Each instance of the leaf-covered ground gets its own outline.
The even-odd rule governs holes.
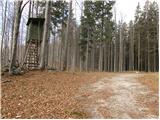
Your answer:
[[[129,73],[108,73],[104,72],[100,73],[99,72],[79,73],[60,72],[48,71],[32,71],[20,76],[10,76],[6,75],[2,76],[1,89],[2,89],[1,94],[1,108],[2,118],[93,118],[94,110],[96,106],[93,99],[104,98],[108,100],[113,97],[114,97],[115,93],[106,86],[111,84],[114,85],[112,82],[113,77],[117,79],[118,77],[124,74],[131,74]],[[158,73],[139,73],[142,75],[136,81],[143,86],[145,86],[153,92],[153,94],[158,94]],[[151,110],[149,112],[158,116],[158,102],[157,97],[155,101],[148,102],[149,99],[143,97],[146,96],[139,96],[134,99],[141,104],[143,104]],[[107,110],[102,107],[98,108],[99,113],[101,113],[101,117],[108,118],[112,118],[111,113],[114,110],[107,109]],[[148,97],[153,97],[152,94],[148,94]],[[102,103],[104,102],[102,99],[98,101]],[[132,73],[135,75],[136,77],[136,73]],[[117,89],[116,87],[113,89]]]

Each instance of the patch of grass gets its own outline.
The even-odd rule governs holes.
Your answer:
[[[158,73],[146,73],[148,74],[144,74],[144,76],[139,79],[138,79],[140,83],[141,83],[147,86],[156,93],[158,93],[159,89],[158,91],[159,87],[159,77]]]
[[[79,118],[83,118],[87,115],[86,114],[80,111],[75,111],[65,110],[64,112],[68,115],[74,117]]]
[[[75,111],[74,111],[69,114],[71,115],[75,115],[81,117],[85,116],[84,115],[84,113]]]
[[[67,110],[63,111],[67,114],[69,114],[71,113]]]

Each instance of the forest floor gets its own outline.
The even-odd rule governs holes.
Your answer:
[[[2,76],[1,89],[1,118],[159,118],[159,96],[158,92],[159,88],[159,79],[158,73],[146,73],[126,72],[122,73],[96,72],[87,72],[77,73],[79,72],[72,73],[66,72],[44,71],[45,72],[37,71],[32,71],[20,76],[10,76],[6,74]]]

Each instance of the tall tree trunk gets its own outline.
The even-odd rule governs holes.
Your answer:
[[[12,22],[12,27],[11,32],[12,30],[11,34],[10,45],[10,50],[9,55],[10,53],[9,57],[9,59],[10,61],[12,56],[13,42],[13,35],[14,29],[15,15],[15,10],[16,12],[15,5],[15,1],[14,4],[14,13],[12,17],[13,21]]]
[[[34,1],[32,1],[32,13],[31,11],[32,15],[30,16],[34,17]]]
[[[154,61],[153,66],[153,72],[157,71],[156,70],[156,42],[154,42],[154,54],[153,52],[154,56],[153,57],[154,60],[153,63]],[[154,41],[156,41],[155,37],[154,36]]]
[[[132,44],[132,50],[131,55],[132,53],[132,59],[131,57],[132,61],[132,65],[131,69],[134,70],[135,69],[134,66],[134,30],[135,32],[134,27],[133,25],[133,31]]]
[[[113,44],[111,40],[111,73],[113,70],[113,65],[114,61],[113,56],[114,55],[113,52]]]
[[[102,65],[103,61],[103,50],[102,45],[104,44],[100,43],[99,50],[99,71],[102,72],[102,71],[103,63]]]
[[[138,38],[138,71],[140,71],[140,33],[139,31]]]
[[[3,46],[4,37],[6,29],[6,24],[7,18],[6,20],[7,7],[7,0],[5,3],[4,17],[3,21],[2,19],[3,23],[2,26],[3,24],[2,31],[2,35],[1,48],[1,52],[0,52],[2,56]],[[2,14],[3,14],[3,13],[2,12]],[[2,18],[3,18],[3,17],[2,16]]]
[[[39,1],[36,1],[36,17],[38,17],[39,13],[38,14],[39,8],[38,10],[39,6]]]
[[[115,30],[114,35],[115,38],[114,41],[115,39],[114,44],[114,72],[117,72],[117,66],[118,68],[117,63],[117,25],[116,20],[117,22],[116,15],[116,7],[114,10],[114,15],[115,13],[114,17],[115,16],[114,20],[115,24],[115,28],[114,32]]]
[[[92,71],[95,71],[94,67],[95,69],[95,45],[93,45],[91,58],[92,60],[92,65],[91,65],[92,67]],[[93,42],[93,44],[94,44],[94,43]]]
[[[71,64],[70,60],[71,56],[72,56],[71,49],[71,38],[70,37],[72,36],[69,36],[67,47],[67,66],[66,67],[68,72],[70,68],[70,62]],[[69,29],[69,33],[67,34],[70,34],[71,30],[72,29]],[[71,28],[71,27],[70,26],[70,28]]]
[[[82,72],[82,58],[80,54],[79,61],[79,71]]]
[[[7,34],[6,38],[4,42],[4,60],[5,64],[3,65],[8,66],[8,56],[9,46],[8,42],[9,44],[9,38],[10,34],[9,27],[9,19],[7,19],[6,24],[6,30],[5,34]],[[8,14],[10,12],[8,9]]]
[[[58,42],[58,46],[57,44],[58,49],[57,54],[58,52],[58,61],[57,66],[58,64],[58,70],[60,70],[60,59],[61,47],[61,40],[60,33],[58,33],[58,39],[59,37]]]
[[[29,30],[27,25],[27,28],[25,40],[25,50],[23,60],[26,56],[27,46],[28,48],[27,44],[28,36],[29,38],[28,34]],[[28,16],[28,20],[31,16],[31,1],[29,1],[29,7]],[[23,64],[23,63],[22,62],[22,64]]]
[[[122,28],[120,28],[120,42],[119,55],[119,71],[122,71],[123,58],[122,53],[123,55],[123,50],[122,37]]]
[[[30,0],[29,5],[28,18],[32,17],[31,16],[31,2]]]
[[[14,27],[13,38],[13,49],[11,59],[9,70],[9,73],[12,74],[13,74],[13,69],[16,64],[16,58],[17,44],[18,37],[19,31],[20,22],[21,18],[21,14],[22,10],[21,12],[21,6],[23,1],[17,1],[16,5],[17,4],[16,12],[15,10],[16,14],[15,15]]]
[[[117,72],[117,38],[115,36],[114,49],[114,72]]]
[[[66,70],[68,61],[67,62],[68,50],[68,46],[69,34],[70,24],[71,18],[72,4],[72,0],[71,0],[69,6],[69,13],[67,23],[67,29],[65,35],[65,48],[64,49],[65,53],[64,51],[63,64],[63,70]]]
[[[122,67],[122,71],[125,71],[126,69],[126,42],[127,41],[123,40],[123,58],[122,56],[123,60]]]
[[[147,33],[147,38],[148,50],[148,65],[147,63],[148,67],[148,72],[150,72],[150,47],[149,34],[149,30]]]
[[[62,25],[62,29],[61,40],[61,59],[60,63],[61,61],[60,65],[61,63],[61,68],[59,69],[63,70],[63,56],[65,52],[64,50],[65,48],[65,25],[63,21]]]
[[[160,48],[159,43],[159,17],[157,17],[157,27],[156,25],[157,29],[157,32],[156,30],[157,34],[156,39],[157,43],[156,48],[157,49],[156,52],[156,71],[159,71],[159,46]],[[158,15],[157,14],[157,16],[158,16]]]
[[[109,72],[110,70],[110,41],[108,41],[108,52],[107,50],[108,54],[108,68],[107,66]]]
[[[53,54],[52,52],[52,68],[56,67],[55,66],[55,53],[54,55],[55,51],[55,40],[56,36],[54,35],[57,33],[54,33],[52,44],[53,48],[52,49]],[[55,27],[54,28],[55,30]]]
[[[104,39],[103,41],[103,36],[104,32],[103,34],[104,24],[104,17],[102,14],[101,21],[101,37],[99,49],[99,71],[102,72],[103,70],[103,45]],[[102,13],[104,13],[104,9],[102,9]],[[103,2],[103,8],[104,6],[104,0]]]
[[[107,43],[105,41],[104,48],[104,56],[103,54],[104,58],[104,71],[107,71],[107,53],[106,48],[107,50],[107,44],[106,46]]]
[[[48,66],[48,59],[49,47],[49,41],[50,35],[50,31],[48,30],[47,40],[46,41],[46,45],[45,50],[46,48],[45,53],[45,68],[49,67]],[[49,21],[49,23],[50,23],[50,22]],[[48,27],[48,29],[49,29],[49,28]]]
[[[21,31],[20,44],[20,58],[19,62],[21,63],[23,59],[23,44],[22,43],[23,39],[23,35],[24,23],[24,19],[21,20],[23,20],[22,23],[21,27]]]
[[[45,16],[45,21],[44,25],[43,38],[41,51],[40,64],[40,69],[43,70],[45,69],[45,57],[46,59],[45,55],[46,51],[46,46],[48,35],[49,24],[50,14],[50,1],[46,1],[46,5]]]
[[[134,68],[134,43],[133,38],[134,40],[133,35],[134,37],[133,31],[133,27],[129,28],[131,29],[130,34],[130,42],[128,43],[130,43],[129,47],[130,45],[129,50],[129,70],[133,70]]]
[[[73,41],[74,39],[73,44],[73,57],[72,70],[75,71],[76,69],[76,56],[77,48],[76,50],[77,46],[76,33],[76,26],[74,26],[73,31],[74,29],[73,34]]]
[[[89,30],[88,28],[87,35],[87,40],[86,53],[86,57],[85,61],[86,63],[85,68],[87,72],[88,70],[88,65],[89,57],[88,59],[89,55],[88,57],[89,53],[89,33],[90,35]]]

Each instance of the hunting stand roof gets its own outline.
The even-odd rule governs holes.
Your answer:
[[[27,24],[28,25],[32,22],[34,24],[40,22],[44,23],[45,19],[46,18],[29,18]]]

